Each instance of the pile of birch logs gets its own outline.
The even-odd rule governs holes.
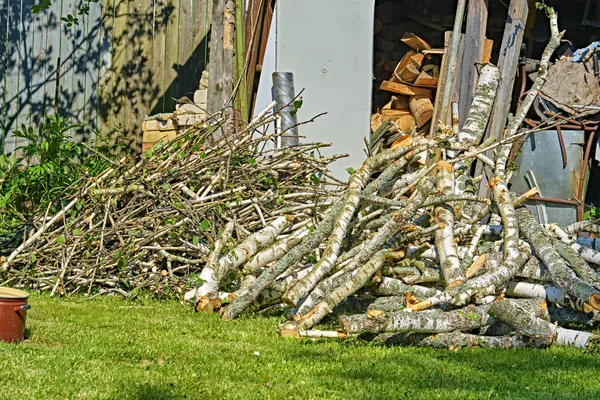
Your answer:
[[[362,334],[383,342],[445,347],[482,346],[508,348],[562,345],[596,350],[598,336],[583,330],[570,330],[567,326],[594,326],[600,306],[600,278],[595,269],[600,261],[600,253],[577,245],[576,238],[580,231],[599,232],[599,226],[593,223],[579,223],[568,227],[540,226],[523,204],[536,190],[518,196],[507,188],[510,172],[506,165],[512,142],[532,132],[520,131],[521,124],[546,77],[548,63],[562,36],[557,27],[556,14],[551,14],[552,38],[544,53],[538,77],[515,116],[510,119],[504,140],[494,143],[493,139],[481,142],[499,84],[498,69],[490,63],[482,66],[475,97],[467,120],[459,133],[441,125],[433,138],[415,134],[402,136],[389,148],[369,157],[350,178],[346,190],[318,217],[318,222],[291,231],[289,221],[278,220],[221,255],[223,244],[229,241],[231,226],[224,230],[200,276],[203,283],[186,295],[202,313],[220,311],[224,320],[236,318],[245,312],[263,309],[285,310],[289,320],[280,329],[281,336],[345,338]],[[474,159],[484,163],[494,176],[489,182],[493,194],[489,199],[476,196],[470,165]],[[320,329],[317,325],[332,316],[339,316],[340,328],[334,331]],[[424,152],[438,161],[424,165],[415,160]],[[489,149],[496,149],[495,161],[482,155]]]

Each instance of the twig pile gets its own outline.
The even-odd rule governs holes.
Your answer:
[[[325,143],[311,143],[276,151],[271,148],[275,138],[256,133],[259,128],[273,122],[273,117],[265,113],[242,131],[212,142],[225,121],[211,125],[203,124],[161,147],[157,147],[145,153],[140,161],[134,164],[127,158],[118,161],[98,177],[85,180],[77,194],[55,215],[39,216],[22,236],[22,244],[3,259],[0,268],[3,284],[51,291],[60,294],[78,293],[101,294],[115,292],[128,295],[141,289],[149,289],[159,295],[179,295],[201,269],[219,231],[235,222],[234,236],[239,240],[262,228],[280,220],[295,221],[294,230],[306,226],[330,204],[327,194],[336,190],[322,186],[328,174],[327,165],[339,156],[319,157],[319,149],[329,145]]]

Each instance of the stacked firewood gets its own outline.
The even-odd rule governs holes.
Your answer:
[[[506,128],[507,138],[495,144],[492,139],[481,143],[498,87],[498,69],[489,63],[482,67],[476,94],[467,120],[459,133],[442,126],[433,138],[417,134],[404,134],[389,148],[369,157],[350,179],[347,188],[314,223],[300,229],[290,229],[291,221],[280,218],[227,251],[222,251],[233,227],[226,227],[201,274],[201,284],[186,294],[200,312],[221,312],[224,320],[230,320],[248,311],[285,309],[289,320],[280,329],[280,335],[299,337],[346,337],[367,334],[379,341],[443,347],[482,346],[507,348],[564,345],[590,349],[596,348],[598,337],[589,332],[565,328],[572,324],[594,326],[600,306],[600,278],[595,269],[600,259],[600,253],[580,246],[575,242],[578,231],[600,231],[595,223],[581,223],[562,228],[540,226],[523,205],[536,191],[518,195],[508,190],[509,173],[506,165],[512,143],[530,132],[520,132],[520,126],[545,78],[548,60],[559,44],[561,36],[552,17],[552,39],[545,51],[537,81]],[[492,195],[489,199],[476,196],[469,166],[474,158],[484,163],[494,177],[490,181]],[[447,156],[427,167],[414,162],[423,152],[436,158],[438,149]],[[330,315],[339,316],[340,327],[337,331],[317,330]],[[481,155],[491,149],[496,149],[495,161]]]
[[[396,66],[389,80],[385,80],[380,84],[380,89],[393,93],[392,100],[371,116],[372,135],[371,140],[371,148],[375,148],[379,145],[388,146],[404,132],[413,131],[420,133],[428,132],[430,128],[430,122],[433,116],[435,93],[439,81],[441,59],[440,50],[436,50],[423,39],[407,31],[400,40],[411,48]],[[377,133],[380,126],[388,120],[392,123],[394,135]]]

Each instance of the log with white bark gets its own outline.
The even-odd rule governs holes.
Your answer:
[[[261,248],[275,242],[278,235],[291,225],[291,222],[286,215],[278,218],[264,228],[252,235],[248,237],[227,254],[219,259],[218,262],[212,262],[204,268],[200,275],[203,283],[200,287],[195,290],[195,296],[197,302],[204,297],[211,298],[218,292],[219,286],[224,278],[231,272],[244,263]],[[214,253],[221,253],[216,251]]]
[[[375,337],[374,341],[390,345],[400,345],[421,347],[442,348],[452,350],[463,348],[488,348],[515,349],[531,347],[529,343],[529,339],[516,336],[486,336],[460,332],[450,332],[448,333],[441,333],[432,335],[420,333],[383,333]]]
[[[555,304],[562,307],[567,307],[588,313],[592,311],[592,307],[580,299],[576,299],[569,296],[562,290],[552,285],[537,284],[526,282],[510,282],[505,290],[505,294],[512,297],[533,298],[541,298],[546,300],[547,302]]]
[[[566,293],[579,299],[589,304],[596,309],[600,309],[600,292],[589,283],[579,278],[560,256],[556,251],[550,240],[546,235],[544,230],[535,220],[527,208],[523,207],[518,210],[517,214],[520,227],[524,237],[535,249],[538,256],[544,263],[548,269],[555,284]]]
[[[442,273],[446,286],[451,285],[456,285],[466,280],[460,267],[460,261],[458,257],[456,245],[454,238],[454,210],[448,204],[443,204],[436,208],[436,214],[439,221],[444,224],[444,228],[437,231],[435,235],[435,243],[439,258]],[[452,165],[447,162],[439,161],[437,165],[437,186],[438,190],[441,194],[446,195],[454,192],[454,175]]]
[[[550,238],[551,242],[557,252],[571,267],[578,277],[587,282],[588,282],[597,289],[600,289],[600,277],[595,270],[590,267],[583,258],[581,258],[577,252],[566,244],[556,239]]]
[[[342,316],[340,319],[341,331],[347,334],[354,333],[379,332],[420,332],[437,333],[458,331],[469,331],[486,325],[490,325],[493,321],[488,314],[489,305],[469,306],[461,309],[446,312],[438,310],[434,310],[423,312],[411,312],[401,311],[389,313],[377,312],[365,315]]]
[[[397,243],[404,241],[407,235],[398,235],[394,238],[394,234],[407,224],[417,211],[419,207],[433,188],[433,180],[429,178],[423,178],[420,184],[408,201],[407,206],[400,211],[392,214],[390,219],[385,224],[372,238],[364,243],[348,265],[343,269],[348,272],[340,276],[339,279],[322,281],[325,284],[320,287],[315,288],[304,302],[303,306],[299,313],[303,315],[302,309],[307,312],[315,305],[325,297],[343,281],[349,278],[352,273],[370,259],[385,245],[392,246]]]
[[[218,261],[224,247],[230,239],[235,225],[233,221],[227,223],[221,236],[215,243],[213,251],[209,256],[206,264],[201,274],[203,277],[203,284],[205,293],[203,295],[210,293],[214,293],[218,290],[219,282],[217,276],[217,271],[220,266]],[[199,288],[187,292],[184,297],[187,300],[195,299],[199,293]]]
[[[506,300],[493,303],[488,311],[490,315],[511,325],[515,328],[520,335],[527,336],[534,347],[548,347],[552,345],[575,347],[585,349],[590,349],[598,344],[600,338],[592,333],[561,328],[553,324],[538,317],[526,310],[517,303]]]
[[[293,306],[302,298],[309,294],[322,278],[332,270],[338,258],[350,221],[354,216],[360,200],[360,192],[366,185],[372,174],[389,163],[393,162],[401,165],[407,163],[409,158],[401,158],[415,148],[412,138],[408,137],[402,145],[396,148],[392,148],[366,160],[360,168],[352,176],[349,183],[345,200],[341,212],[337,218],[333,229],[327,240],[327,244],[320,261],[315,266],[314,270],[302,280],[297,282],[284,296],[284,300]]]

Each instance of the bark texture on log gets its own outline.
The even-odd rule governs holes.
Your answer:
[[[219,285],[228,273],[244,263],[261,248],[274,242],[278,235],[292,224],[287,217],[283,216],[278,218],[261,230],[247,238],[230,252],[223,257],[215,264],[215,268],[204,268],[199,277],[204,281],[203,285],[196,290],[196,296],[197,300],[205,296],[212,297],[218,290]]]
[[[299,300],[307,295],[318,283],[323,277],[331,271],[336,262],[351,219],[354,217],[360,198],[360,191],[366,186],[369,179],[373,173],[391,162],[393,162],[412,149],[410,146],[413,144],[412,138],[409,137],[403,146],[386,150],[375,156],[368,158],[359,169],[358,171],[353,174],[350,180],[347,191],[347,196],[343,205],[342,209],[328,238],[326,247],[321,259],[315,266],[314,270],[302,280],[298,282],[284,295],[284,299],[287,303],[295,305]]]
[[[499,72],[498,68],[491,64],[485,64],[482,68],[475,94],[466,119],[457,137],[460,144],[474,146],[478,145],[483,137],[486,127],[488,123],[498,88],[499,82]]]
[[[334,290],[327,298],[322,301],[313,309],[307,314],[295,322],[294,326],[300,330],[305,330],[313,326],[320,321],[333,310],[333,308],[347,297],[353,294],[359,289],[365,285],[368,280],[383,264],[391,253],[390,250],[384,249],[374,254],[371,259],[352,274],[350,278],[343,284]]]
[[[499,320],[507,323],[514,327],[520,334],[527,336],[534,341],[535,347],[547,347],[551,345],[556,335],[556,330],[552,324],[537,317],[533,314],[517,303],[509,300],[502,300],[494,303],[490,306],[489,314]]]
[[[445,226],[436,232],[435,237],[435,243],[439,258],[441,269],[444,279],[446,285],[454,285],[466,280],[460,267],[460,261],[458,257],[456,245],[454,238],[454,210],[449,205],[445,204],[436,208],[437,219]],[[452,165],[447,162],[439,161],[437,164],[437,187],[439,192],[444,195],[449,194],[454,192],[454,178]]]
[[[529,339],[516,336],[485,336],[459,332],[452,332],[432,335],[416,333],[384,333],[377,336],[374,341],[391,345],[408,345],[422,347],[445,348],[451,350],[462,348],[491,348],[514,349],[531,347]]]
[[[201,274],[202,275],[203,285],[205,293],[201,295],[218,291],[219,279],[217,271],[219,267],[219,258],[224,247],[230,239],[235,225],[233,221],[227,223],[221,236],[215,243],[214,250],[209,256],[206,264]],[[196,301],[201,288],[198,288],[186,293],[185,298],[188,300],[196,299]]]
[[[548,347],[553,344],[560,346],[564,346],[575,347],[583,349],[596,349],[599,342],[599,337],[589,332],[585,332],[561,328],[549,322],[542,320],[521,307],[516,303],[503,300],[495,303],[490,307],[489,312],[493,317],[513,325],[520,334],[529,337],[532,344],[537,347]]]
[[[469,331],[492,323],[493,321],[488,314],[488,310],[490,306],[483,305],[481,306],[468,306],[462,309],[446,312],[435,310],[424,312],[415,313],[402,311],[390,313],[386,313],[372,317],[365,315],[343,316],[340,319],[342,333],[386,332],[427,332],[431,333],[436,332]]]
[[[600,277],[595,270],[590,267],[583,258],[582,259],[575,250],[569,246],[556,239],[550,238],[551,241],[556,251],[571,267],[576,274],[583,280],[589,283],[597,289],[600,289]]]
[[[550,240],[546,235],[543,229],[535,220],[529,211],[523,207],[518,210],[519,225],[525,238],[534,248],[539,257],[544,263],[548,269],[556,285],[567,293],[589,304],[596,309],[600,309],[600,292],[590,284],[578,278],[575,274],[555,250]]]
[[[408,201],[408,205],[401,211],[393,214],[391,219],[369,240],[365,244],[345,269],[350,272],[342,277],[346,282],[342,283],[341,292],[336,291],[336,284],[317,286],[305,301],[306,306],[302,307],[301,311],[308,311],[308,307],[321,301],[322,307],[331,309],[345,297],[352,294],[356,290],[364,285],[369,277],[379,269],[385,260],[387,250],[380,250],[392,237],[396,232],[412,218],[433,187],[433,180],[429,178],[423,178],[421,184]],[[327,312],[323,311],[316,314],[318,317],[312,317],[309,323],[317,323]],[[342,298],[332,298],[331,292],[334,288],[336,294]],[[332,301],[327,300],[323,304],[322,300],[326,297]],[[306,323],[299,329],[307,329]],[[310,314],[316,315],[314,309]],[[345,286],[350,282],[352,286]],[[360,283],[358,287],[353,286]]]

